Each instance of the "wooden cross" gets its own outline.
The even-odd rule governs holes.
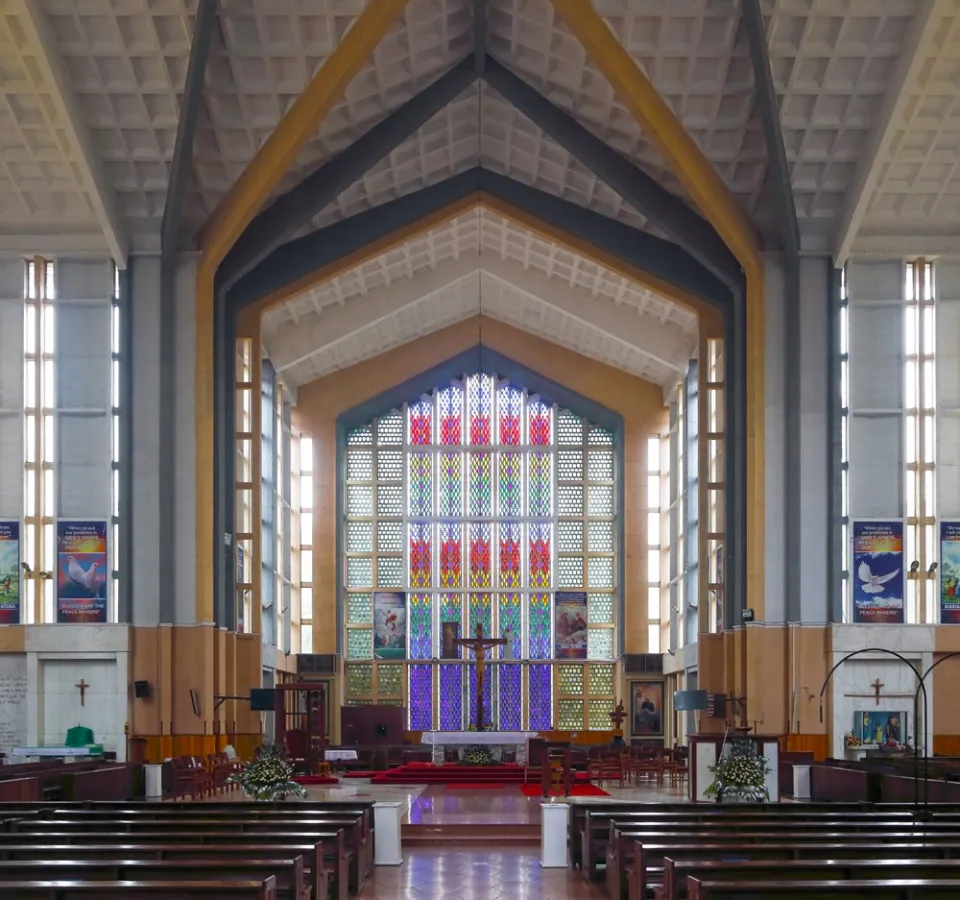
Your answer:
[[[628,717],[624,707],[622,700],[619,700],[615,709],[608,714],[615,726],[616,730],[621,730],[623,721]]]
[[[876,707],[880,705],[881,694],[880,691],[885,685],[877,679],[869,686],[873,688],[873,693],[851,693],[843,695],[849,697],[865,698],[874,697]],[[887,699],[896,698],[912,698],[915,694],[905,693],[893,694],[884,695]]]
[[[81,681],[74,686],[80,690],[81,700],[81,705],[85,707],[85,691],[90,685],[86,683],[82,677]]]

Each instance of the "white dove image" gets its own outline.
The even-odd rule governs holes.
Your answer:
[[[899,573],[899,569],[884,575],[874,575],[870,567],[867,562],[863,561],[859,565],[857,574],[861,582],[861,589],[864,593],[871,594],[877,594],[884,592],[884,585],[891,580]]]
[[[105,577],[97,572],[97,562],[92,562],[89,568],[85,569],[73,556],[68,556],[67,561],[67,573],[69,578],[95,596],[99,596],[99,588],[105,581]]]

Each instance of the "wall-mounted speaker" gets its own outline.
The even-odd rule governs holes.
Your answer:
[[[138,680],[134,682],[134,694],[137,699],[149,699],[151,694],[149,681],[144,680]]]

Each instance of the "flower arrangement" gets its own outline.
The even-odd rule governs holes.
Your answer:
[[[714,782],[705,790],[705,796],[715,798],[721,802],[725,800],[736,800],[748,802],[762,802],[769,801],[769,794],[765,784],[765,777],[770,771],[764,758],[757,755],[756,748],[751,740],[735,740],[730,743],[730,751],[728,755],[722,755],[715,765],[708,768],[714,775]]]
[[[497,762],[490,750],[485,745],[468,745],[465,750],[460,763],[464,765],[477,766],[495,765]]]
[[[289,796],[305,798],[307,793],[304,788],[292,780],[293,766],[286,757],[285,748],[281,745],[264,743],[257,749],[255,758],[239,772],[228,777],[227,783],[237,783],[247,798],[259,801],[285,800]]]
[[[845,742],[845,746],[848,748],[857,748],[861,746],[861,741],[852,730],[850,733],[846,735]]]

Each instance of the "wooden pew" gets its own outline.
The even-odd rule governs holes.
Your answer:
[[[745,882],[749,881],[804,880],[834,881],[867,880],[882,874],[884,878],[901,879],[956,880],[960,895],[960,860],[889,859],[885,858],[843,859],[741,861],[719,860],[664,860],[662,885],[654,893],[656,900],[685,900],[688,876],[709,882],[729,881]]]
[[[4,884],[3,900],[112,900],[194,900],[212,900],[228,896],[232,900],[276,900],[276,879],[271,877],[261,881],[201,881],[197,882],[171,881],[11,881]]]
[[[24,832],[0,833],[0,856],[7,847],[27,844],[48,845],[54,844],[65,845],[170,845],[188,839],[192,849],[206,848],[210,852],[218,852],[237,845],[248,844],[276,850],[281,853],[290,845],[322,845],[322,868],[333,873],[335,895],[342,900],[346,900],[349,890],[359,890],[359,885],[356,880],[356,856],[347,848],[343,828],[336,831],[305,830],[298,832],[287,830],[271,830],[260,833],[230,831],[225,824],[220,831],[186,833],[182,826],[179,833],[139,831],[132,834],[120,834],[110,831],[96,832],[80,829],[63,832],[32,832],[38,836],[32,840]]]
[[[349,816],[328,816],[308,818],[292,815],[288,818],[244,818],[223,816],[214,818],[177,817],[166,818],[136,817],[98,823],[102,829],[110,828],[113,835],[124,834],[139,839],[143,833],[162,834],[169,841],[187,831],[193,837],[199,839],[211,834],[228,834],[235,838],[241,834],[247,843],[257,842],[261,834],[279,834],[318,835],[314,839],[339,833],[344,841],[349,870],[349,882],[351,889],[358,890],[368,872],[369,849],[364,842],[360,820]],[[81,836],[90,832],[92,824],[77,818],[55,819],[14,819],[8,825],[9,834],[34,834],[46,836],[76,834]]]
[[[184,843],[156,844],[139,844],[122,842],[97,844],[0,844],[0,867],[8,861],[40,862],[49,860],[98,861],[121,859],[125,862],[137,860],[180,862],[198,861],[231,866],[249,861],[273,864],[286,858],[300,859],[307,894],[318,900],[340,900],[340,887],[324,863],[324,848],[322,843],[286,844],[279,846],[264,846],[260,844],[235,844],[224,846]],[[342,897],[347,897],[346,883],[342,882]]]
[[[709,844],[731,848],[731,852],[745,846],[769,843],[798,845],[854,843],[880,845],[910,843],[923,843],[929,845],[960,843],[960,828],[939,834],[877,829],[871,832],[836,829],[827,833],[821,830],[793,831],[787,828],[776,829],[771,827],[750,832],[738,831],[729,827],[698,831],[655,831],[619,833],[616,857],[608,853],[606,876],[607,889],[612,899],[621,897],[628,868],[632,870],[633,877],[637,877],[638,862],[635,855],[638,846],[653,844],[670,844],[679,847]]]
[[[786,861],[791,860],[858,859],[877,854],[878,846],[876,841],[863,842],[857,837],[851,839],[843,838],[826,843],[785,843],[779,835],[775,841],[766,843],[738,844],[734,834],[728,841],[698,844],[667,842],[636,843],[632,861],[627,867],[630,900],[641,900],[652,895],[653,887],[663,882],[666,858],[714,861]],[[960,836],[953,842],[922,843],[918,842],[882,843],[884,859],[960,860]]]
[[[303,858],[259,860],[230,860],[218,859],[188,860],[127,860],[118,855],[112,860],[51,859],[40,861],[0,861],[0,893],[5,894],[4,883],[48,879],[60,881],[99,881],[134,882],[144,880],[197,882],[201,880],[226,882],[239,881],[262,881],[273,876],[276,880],[276,900],[311,900],[311,889],[304,877]],[[228,897],[231,891],[227,888],[224,892]]]
[[[784,880],[760,882],[711,882],[690,878],[688,882],[687,897],[691,900],[769,900],[775,898],[806,900],[815,897],[819,900],[844,900],[862,895],[872,900],[925,900],[930,897],[957,898],[960,883],[951,880],[897,879],[884,880],[818,881],[790,881]]]

